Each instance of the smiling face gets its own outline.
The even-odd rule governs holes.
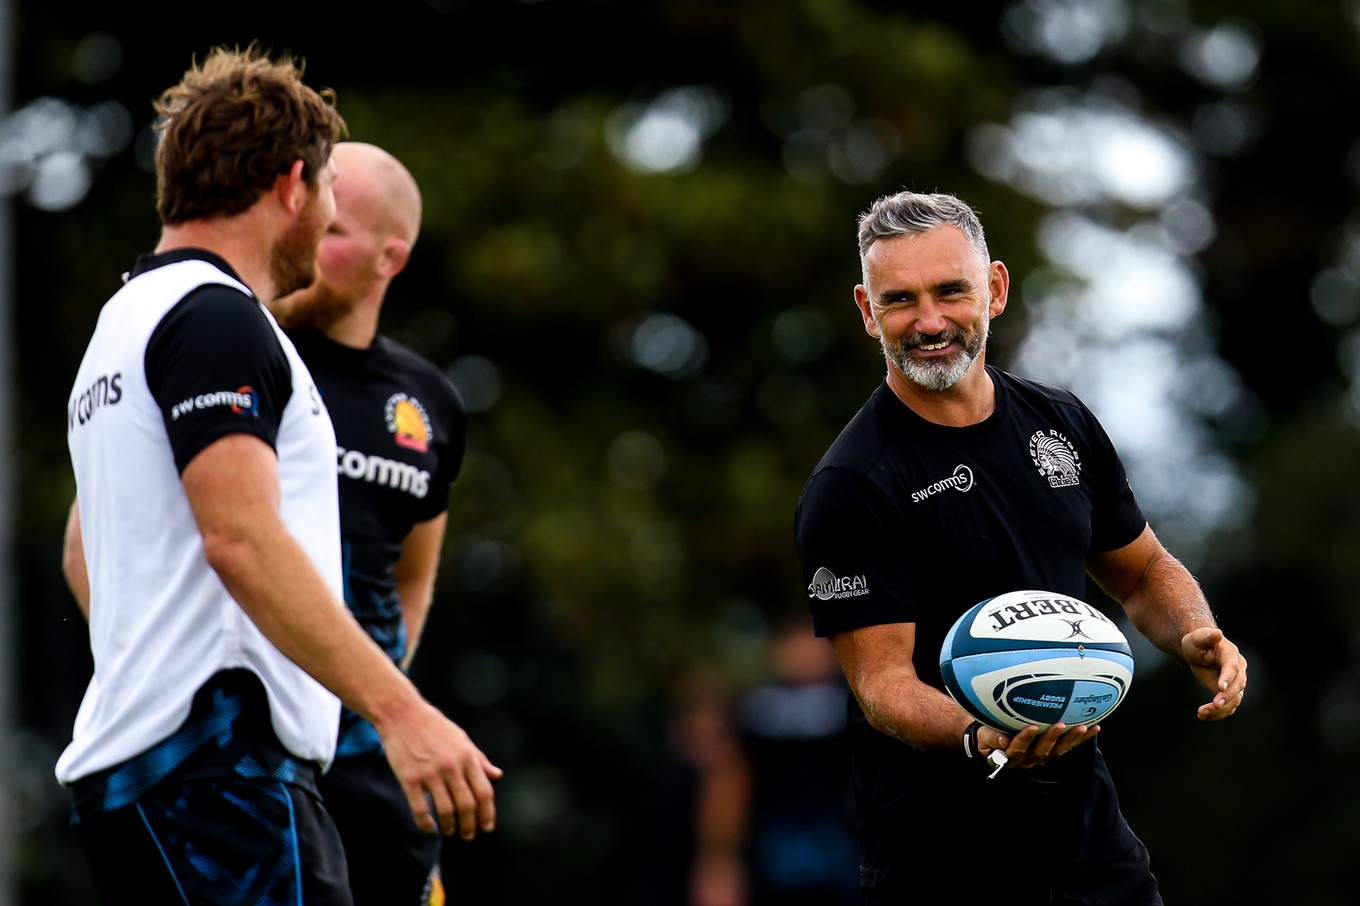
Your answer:
[[[869,248],[864,259],[865,282],[854,289],[867,332],[879,338],[891,369],[917,387],[932,391],[948,391],[981,366],[991,318],[1001,313],[1006,303],[1008,277],[1001,262],[985,263],[960,229],[946,225],[925,232],[878,239]]]

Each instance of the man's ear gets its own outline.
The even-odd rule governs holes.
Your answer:
[[[854,294],[856,305],[861,314],[866,332],[876,338],[880,337],[877,325],[873,317],[872,304],[867,287],[859,283],[854,290]]]
[[[275,180],[274,191],[285,210],[290,214],[297,214],[306,202],[308,187],[303,175],[305,167],[303,160],[297,158],[286,173],[280,174]]]
[[[1010,282],[1008,270],[1002,261],[995,261],[990,265],[988,279],[989,301],[989,316],[993,318],[999,316],[1005,309],[1008,300],[1009,286]]]
[[[411,244],[396,237],[391,237],[383,243],[377,267],[378,276],[388,279],[393,278],[403,270],[409,260],[411,249]]]

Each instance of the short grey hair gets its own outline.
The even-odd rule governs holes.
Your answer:
[[[951,225],[957,228],[966,236],[983,266],[989,265],[991,261],[982,224],[973,208],[954,195],[941,193],[925,194],[904,191],[880,197],[860,217],[858,223],[858,245],[862,268],[870,246],[879,239],[923,233],[945,225]]]

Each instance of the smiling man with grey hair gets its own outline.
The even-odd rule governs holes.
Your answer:
[[[990,320],[1006,310],[1011,279],[1003,262],[990,260],[981,223],[970,206],[952,195],[901,193],[878,198],[858,222],[863,281],[853,292],[863,326],[883,347],[887,376],[816,466],[796,507],[795,530],[815,631],[830,640],[852,689],[852,730],[864,901],[869,906],[968,899],[990,889],[1010,903],[1161,904],[1146,848],[1127,826],[1095,739],[1099,726],[1079,724],[1003,732],[975,721],[944,690],[937,657],[949,628],[971,605],[1006,592],[1036,588],[1085,599],[1089,575],[1120,605],[1135,627],[1162,651],[1187,665],[1212,698],[1197,709],[1201,721],[1234,715],[1244,698],[1247,662],[1223,634],[1194,578],[1159,542],[1140,509],[1112,443],[1091,411],[1072,393],[1017,377],[985,363]],[[1074,466],[1056,483],[1034,451],[1059,445]],[[993,830],[994,852],[979,844]]]

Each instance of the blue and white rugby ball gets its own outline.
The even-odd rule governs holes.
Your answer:
[[[939,657],[944,686],[957,703],[983,723],[1003,732],[1014,732],[1033,724],[1043,729],[1055,723],[1095,725],[1110,715],[1126,696],[1133,677],[1134,663],[1130,646],[1118,626],[1095,607],[1067,595],[1038,590],[1018,590],[985,600],[965,611],[946,636]]]

